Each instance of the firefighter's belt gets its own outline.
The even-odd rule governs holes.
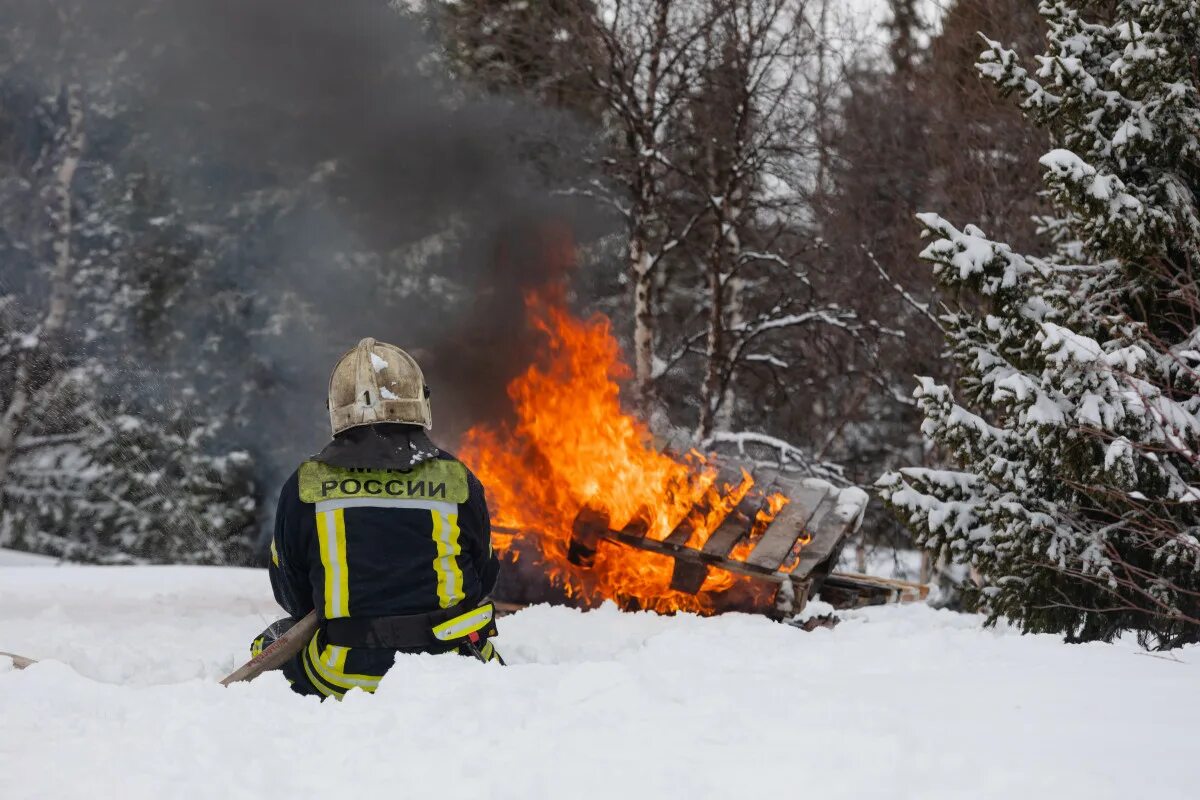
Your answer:
[[[493,603],[476,604],[465,601],[449,608],[421,614],[371,617],[351,617],[331,619],[323,622],[326,642],[334,646],[397,649],[419,648],[434,651],[450,650],[466,642],[475,643],[482,638],[496,635]]]

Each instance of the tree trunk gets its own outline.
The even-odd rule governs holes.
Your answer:
[[[648,251],[645,233],[638,225],[631,233],[629,248],[629,262],[634,294],[634,343],[635,389],[638,402],[643,412],[649,413],[653,402],[654,390],[654,354],[655,326],[653,310],[653,287],[652,260]]]
[[[43,327],[44,342],[48,338],[52,346],[59,337],[65,324],[70,295],[72,266],[71,241],[73,230],[72,203],[72,187],[76,171],[81,160],[85,143],[83,99],[80,85],[70,83],[65,90],[67,121],[63,144],[63,154],[51,188],[52,198],[50,214],[53,261],[50,299]]]
[[[83,95],[81,85],[70,83],[63,90],[66,118],[59,147],[61,155],[49,192],[48,236],[52,258],[50,266],[50,298],[35,343],[18,354],[9,403],[0,416],[0,487],[6,484],[20,435],[28,423],[29,415],[39,410],[31,406],[31,399],[43,387],[55,380],[62,367],[58,359],[70,301],[73,265],[71,243],[73,231],[72,186],[85,146]],[[0,510],[4,501],[0,492]]]
[[[708,273],[709,305],[705,371],[701,394],[700,414],[697,429],[697,439],[702,442],[711,435],[722,398],[722,370],[724,358],[724,289],[720,237],[720,220],[718,222],[715,240],[709,254]]]
[[[729,196],[723,198],[715,213],[713,240],[710,248],[708,270],[709,306],[705,377],[701,393],[701,411],[696,437],[702,442],[718,429],[727,430],[732,422],[733,401],[732,380],[734,369],[728,331],[740,322],[740,281],[734,277],[735,267],[742,244],[736,226],[741,212],[732,196],[733,192],[728,192]]]
[[[733,417],[736,395],[734,389],[737,364],[730,363],[724,378],[724,386],[714,420],[714,431],[731,431],[733,423]],[[728,327],[735,331],[745,322],[743,312],[742,293],[745,287],[744,281],[735,275],[726,281]]]

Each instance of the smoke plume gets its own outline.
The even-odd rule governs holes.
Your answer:
[[[443,50],[431,42],[431,20],[378,2],[313,0],[42,0],[2,3],[4,24],[35,28],[40,49],[35,78],[49,90],[69,80],[88,86],[91,157],[147,179],[196,244],[197,268],[179,280],[171,306],[154,310],[155,323],[130,326],[129,357],[162,359],[164,372],[185,374],[235,421],[227,433],[259,457],[263,481],[276,485],[303,456],[318,449],[327,434],[323,391],[332,362],[364,335],[393,342],[419,355],[434,393],[435,440],[450,448],[459,432],[506,409],[504,385],[531,357],[531,340],[524,330],[523,293],[559,281],[571,264],[569,242],[597,237],[609,223],[593,208],[566,201],[554,189],[580,181],[589,132],[583,125],[518,99],[483,96],[453,77]]]

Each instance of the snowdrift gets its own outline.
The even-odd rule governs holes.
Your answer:
[[[1066,646],[1054,638],[981,630],[978,618],[917,607],[889,607],[846,613],[839,628],[806,633],[756,617],[733,615],[709,619],[535,607],[502,620],[499,645],[512,666],[501,668],[458,657],[401,656],[375,697],[353,692],[341,704],[294,696],[278,674],[226,689],[215,682],[245,658],[248,641],[277,615],[263,572],[239,569],[0,566],[0,648],[48,660],[21,672],[0,658],[0,798],[306,798],[310,797],[589,798],[729,798],[754,796],[836,798],[1123,798],[1195,798],[1200,779],[1192,732],[1200,711],[1200,647],[1156,658],[1130,644]]]

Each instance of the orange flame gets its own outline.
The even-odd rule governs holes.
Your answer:
[[[467,432],[459,455],[487,486],[494,527],[511,531],[493,535],[493,546],[513,560],[531,553],[550,579],[576,601],[588,606],[609,598],[621,605],[667,612],[682,610],[713,614],[717,594],[739,585],[753,604],[769,602],[771,592],[746,578],[712,568],[698,595],[670,590],[674,558],[601,540],[590,568],[575,567],[567,558],[575,518],[584,506],[607,513],[610,527],[617,531],[630,524],[645,526],[647,538],[663,541],[684,520],[691,530],[687,545],[697,548],[752,488],[754,480],[744,471],[739,485],[725,485],[703,455],[693,451],[678,461],[654,448],[647,427],[621,410],[617,381],[629,377],[606,317],[577,320],[557,304],[531,296],[526,299],[530,323],[545,337],[548,347],[544,363],[531,365],[507,387],[516,420],[511,426],[476,427]],[[777,495],[753,526],[758,535],[786,500]]]

